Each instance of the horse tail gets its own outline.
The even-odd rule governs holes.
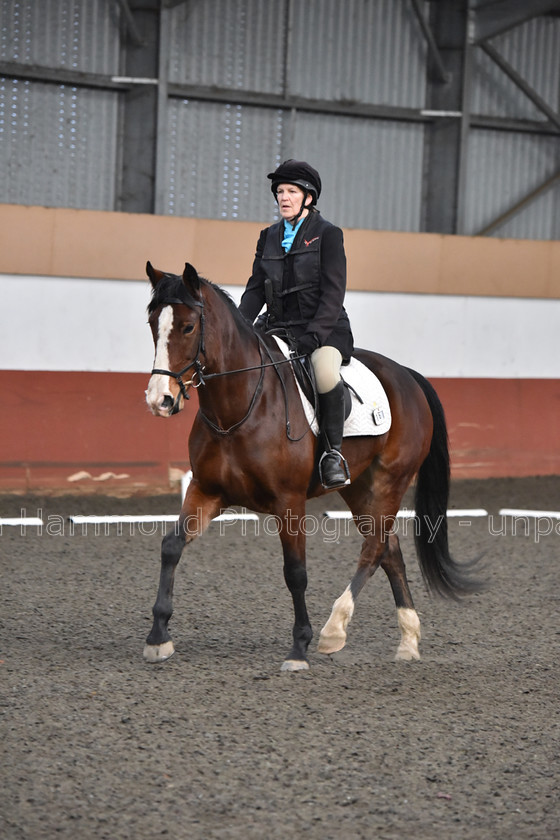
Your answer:
[[[447,427],[443,406],[433,386],[421,375],[414,370],[408,369],[426,397],[433,419],[433,432],[429,453],[418,471],[415,495],[415,512],[416,516],[415,543],[422,575],[429,590],[436,595],[457,600],[462,596],[481,590],[481,583],[472,578],[470,572],[473,563],[459,565],[451,556],[449,550],[447,513],[450,485],[450,462]]]

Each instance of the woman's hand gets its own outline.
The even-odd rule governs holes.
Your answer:
[[[309,355],[320,345],[315,334],[316,333],[305,333],[296,340],[296,350],[299,355]]]

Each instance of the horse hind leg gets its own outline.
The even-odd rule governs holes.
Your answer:
[[[397,534],[390,534],[388,544],[388,549],[380,564],[388,577],[396,604],[398,623],[401,635],[401,639],[395,656],[396,660],[412,661],[410,660],[420,660],[419,643],[421,636],[420,622],[414,606],[408,583],[405,566]]]
[[[332,654],[340,650],[345,646],[347,637],[347,628],[354,612],[355,600],[366,581],[374,572],[362,567],[357,571],[348,587],[334,603],[329,618],[321,631],[317,648],[318,652],[324,654]]]
[[[367,581],[374,573],[378,567],[386,550],[386,543],[377,536],[376,528],[369,523],[357,516],[356,523],[358,528],[365,538],[362,547],[357,570],[349,585],[340,597],[334,602],[330,616],[321,631],[317,651],[324,654],[331,654],[340,650],[345,646],[347,637],[347,627],[353,615],[356,598]]]

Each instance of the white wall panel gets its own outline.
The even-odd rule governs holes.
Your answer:
[[[346,303],[357,346],[375,350],[432,377],[521,378],[560,378],[560,358],[557,335],[560,318],[560,300],[545,300],[348,292]],[[148,282],[131,282],[14,276],[0,276],[0,291],[6,316],[0,336],[0,369],[24,370],[150,372],[153,360],[153,348],[146,312],[150,291]],[[225,286],[238,302],[242,288]]]

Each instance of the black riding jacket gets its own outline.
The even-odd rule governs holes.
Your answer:
[[[266,302],[268,313],[268,326],[288,329],[297,339],[306,332],[314,335],[317,346],[329,345],[337,348],[345,360],[351,356],[353,348],[353,338],[348,317],[343,305],[346,288],[346,262],[342,230],[323,219],[318,211],[312,210],[304,220],[288,253],[281,246],[285,228],[283,220],[262,231],[258,242],[252,273],[240,302],[240,311],[250,321],[254,320]]]

